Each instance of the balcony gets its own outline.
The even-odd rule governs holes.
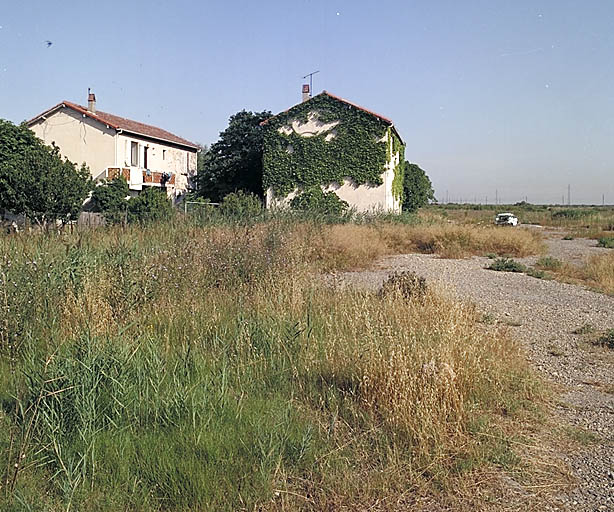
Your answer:
[[[175,186],[175,173],[169,172],[155,171],[138,167],[109,167],[105,169],[105,176],[107,180],[111,180],[121,176],[125,178],[129,186],[129,190],[142,190],[143,186],[164,187],[171,185]]]

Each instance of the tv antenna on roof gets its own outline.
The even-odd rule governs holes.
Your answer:
[[[313,91],[312,82],[313,75],[318,73],[320,72],[319,70],[310,73],[302,77],[304,79],[308,77],[309,77],[309,84],[310,88],[309,92],[311,98],[312,94],[313,96],[312,91]]]

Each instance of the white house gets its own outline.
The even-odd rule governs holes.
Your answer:
[[[403,168],[405,144],[391,120],[356,104],[326,91],[311,98],[309,86],[304,85],[303,90],[303,102],[261,123],[264,128],[263,183],[268,208],[282,208],[288,206],[296,195],[309,188],[319,186],[325,192],[333,192],[357,212],[401,212],[403,191]]]
[[[27,126],[47,144],[58,146],[61,154],[78,165],[84,163],[89,167],[92,177],[97,180],[105,178],[111,179],[120,175],[125,177],[132,192],[136,194],[145,187],[163,187],[174,201],[180,199],[191,187],[192,181],[196,174],[198,145],[160,128],[97,110],[95,94],[89,93],[87,107],[67,101],[63,101],[28,121]]]

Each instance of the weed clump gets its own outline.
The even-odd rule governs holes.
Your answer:
[[[427,291],[427,284],[425,278],[422,277],[411,271],[407,271],[403,272],[396,272],[389,276],[382,286],[379,296],[384,297],[394,293],[397,293],[407,300],[414,299],[423,299]]]
[[[550,256],[546,256],[539,259],[536,263],[536,267],[537,267],[543,270],[558,270],[561,268],[562,264],[561,260]]]
[[[595,344],[600,346],[609,348],[610,349],[614,349],[614,329],[609,329],[602,335],[597,339]]]
[[[533,277],[539,279],[545,279],[548,275],[542,270],[531,267],[527,269],[526,274],[531,277]]]
[[[609,248],[614,248],[614,237],[602,237],[598,239],[598,243],[596,244],[600,247]]]
[[[574,334],[579,335],[590,334],[594,332],[595,328],[590,324],[584,324],[573,331],[571,332]]]
[[[510,258],[497,258],[489,266],[485,267],[490,270],[508,272],[514,272],[521,273],[527,271],[526,266]]]

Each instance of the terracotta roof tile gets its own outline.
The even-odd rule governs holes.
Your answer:
[[[50,109],[29,120],[27,123],[29,125],[40,118],[64,105],[78,112],[107,125],[112,128],[135,134],[144,136],[198,149],[198,145],[171,133],[163,129],[101,111],[91,112],[85,107],[81,105],[67,101],[63,101]]]

